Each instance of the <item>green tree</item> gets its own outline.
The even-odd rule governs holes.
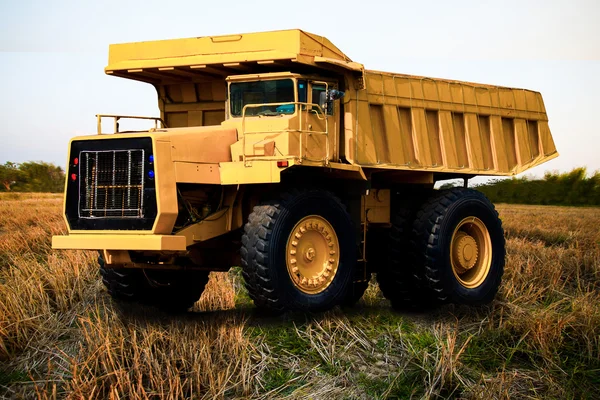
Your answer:
[[[23,178],[22,172],[19,168],[19,164],[7,161],[4,165],[0,165],[0,181],[2,185],[6,191],[11,191],[11,187],[16,183]]]
[[[32,192],[61,192],[64,187],[65,174],[62,168],[50,163],[40,161],[38,162],[30,161],[19,164],[19,168],[22,174],[22,180],[17,183],[14,188],[15,191]]]

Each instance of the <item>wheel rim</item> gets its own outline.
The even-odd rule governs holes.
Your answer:
[[[490,234],[485,224],[478,217],[467,217],[458,224],[453,233],[450,245],[452,270],[459,283],[468,288],[475,288],[481,285],[485,280],[491,268],[492,254],[492,247]]]
[[[303,218],[295,225],[289,236],[286,247],[286,264],[288,272],[294,285],[301,291],[308,294],[316,294],[325,290],[332,282],[337,272],[339,265],[339,241],[336,233],[331,224],[321,216],[311,215]]]

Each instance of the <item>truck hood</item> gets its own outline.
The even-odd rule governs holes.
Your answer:
[[[213,163],[228,162],[232,161],[231,150],[230,146],[237,141],[237,131],[233,128],[224,128],[220,126],[205,126],[203,127],[169,128],[156,130],[153,133],[157,142],[169,142],[170,144],[172,161],[185,162]]]

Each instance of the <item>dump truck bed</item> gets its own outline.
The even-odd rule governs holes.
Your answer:
[[[548,120],[541,94],[533,91],[496,86],[367,70],[365,74],[366,80],[366,90],[355,91],[347,100],[345,126],[350,158],[357,164],[368,167],[428,170],[493,175],[513,175],[558,156],[548,125]]]

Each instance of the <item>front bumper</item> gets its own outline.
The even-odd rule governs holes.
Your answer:
[[[185,236],[166,235],[126,235],[120,234],[116,235],[98,234],[73,234],[62,236],[53,236],[52,241],[52,249],[59,249],[103,250],[145,250],[186,251],[186,240]]]

